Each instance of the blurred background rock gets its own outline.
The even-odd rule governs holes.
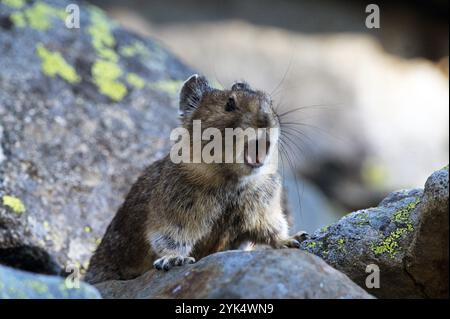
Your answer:
[[[312,231],[337,219],[347,211],[376,205],[389,191],[420,186],[431,172],[447,164],[449,156],[448,1],[376,1],[380,9],[380,29],[369,29],[365,27],[367,1],[303,1],[285,0],[279,1],[233,0],[229,1],[183,0],[150,1],[138,0],[90,0],[104,9],[125,27],[142,35],[155,37],[190,66],[226,87],[236,80],[246,80],[254,87],[272,92],[276,105],[283,111],[304,107],[287,115],[285,121],[302,124],[289,124],[290,159],[286,159],[283,171],[291,205],[296,217],[294,230],[302,229]]]

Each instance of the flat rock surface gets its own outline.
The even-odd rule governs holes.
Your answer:
[[[152,270],[133,280],[125,281],[110,281],[96,285],[104,298],[342,298],[374,298],[356,285],[346,276],[329,266],[321,259],[311,254],[296,249],[270,250],[257,251],[230,251],[213,254],[202,259],[195,264],[174,268],[167,272]]]

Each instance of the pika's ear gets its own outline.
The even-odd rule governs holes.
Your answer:
[[[185,116],[189,114],[196,109],[199,105],[204,94],[211,89],[208,82],[205,77],[194,74],[185,81],[182,88],[180,92],[180,96],[179,111],[181,116]]]
[[[252,90],[249,84],[245,82],[235,82],[232,86],[231,90],[234,91],[250,91]]]

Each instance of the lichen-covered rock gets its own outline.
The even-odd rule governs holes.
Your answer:
[[[418,217],[418,224],[411,245],[408,250],[405,260],[405,269],[414,283],[416,288],[420,291],[423,296],[434,298],[449,298],[449,184],[449,171],[447,167],[432,174],[427,180]]]
[[[366,288],[366,279],[370,272],[366,273],[367,266],[371,264],[378,266],[380,273],[380,288],[367,289],[375,296],[385,298],[448,298],[449,219],[449,188],[448,166],[432,174],[427,181],[424,189],[393,192],[376,207],[362,210],[349,214],[334,224],[317,231],[310,239],[302,243],[302,248],[321,257],[329,264],[347,275],[360,286]]]
[[[101,298],[99,292],[93,287],[80,281],[78,288],[75,282],[69,281],[66,284],[65,279],[59,277],[30,273],[7,267],[0,265],[0,299],[96,299]]]
[[[311,254],[296,249],[270,250],[258,251],[230,251],[213,254],[202,259],[195,264],[175,268],[167,272],[152,270],[133,280],[123,281],[112,281],[101,283],[96,286],[104,298],[374,298],[355,284],[343,274],[329,266],[321,259]]]
[[[88,5],[80,5],[80,29],[70,29],[65,26],[66,6],[74,1],[47,0],[21,1],[0,1],[0,262],[32,271],[55,273],[68,264],[85,267],[102,234],[132,183],[144,167],[168,151],[168,137],[177,120],[177,91],[181,81],[192,72],[157,43],[126,32],[96,8]]]

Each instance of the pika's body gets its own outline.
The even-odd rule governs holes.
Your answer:
[[[282,206],[283,199],[281,179],[277,171],[268,169],[268,164],[255,159],[247,160],[243,163],[174,163],[168,155],[147,168],[131,189],[124,202],[112,221],[91,260],[85,280],[94,283],[115,279],[129,279],[139,276],[153,267],[167,270],[172,267],[190,263],[214,252],[236,248],[245,243],[257,243],[268,244],[275,248],[298,247],[301,234],[293,237],[288,237],[288,224]],[[217,128],[224,134],[226,128],[279,128],[279,122],[267,95],[259,91],[253,91],[246,83],[236,83],[231,90],[219,90],[211,88],[205,78],[194,75],[185,82],[180,95],[180,110],[184,127],[191,133],[193,120],[202,120],[202,129]],[[269,140],[266,163],[276,150],[278,139],[276,135]]]

